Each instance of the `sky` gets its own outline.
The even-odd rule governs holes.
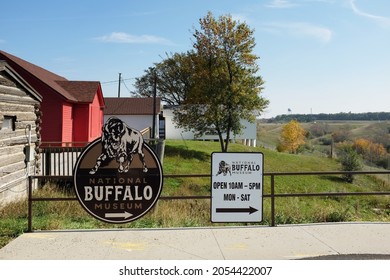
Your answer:
[[[101,81],[104,97],[118,97],[118,79],[121,72],[121,97],[130,97],[135,78],[142,76],[146,69],[163,60],[169,54],[184,52],[192,49],[194,29],[199,29],[199,19],[211,11],[215,17],[230,15],[237,21],[244,22],[253,30],[256,44],[254,52],[258,57],[259,72],[265,83],[261,95],[271,102],[260,117],[267,118],[290,112],[298,114],[350,112],[354,113],[390,111],[390,0],[185,0],[143,1],[127,0],[33,0],[4,1],[0,6],[0,49],[44,68],[70,80]]]

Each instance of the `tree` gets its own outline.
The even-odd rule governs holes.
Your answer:
[[[352,145],[343,145],[338,149],[340,149],[339,154],[339,158],[342,166],[341,170],[344,171],[357,171],[361,169],[361,165],[360,158],[357,152],[353,149]],[[354,179],[353,174],[345,174],[342,176],[345,181],[349,183],[352,183]]]
[[[282,128],[280,143],[278,147],[279,152],[280,151],[287,151],[291,153],[297,153],[298,147],[305,143],[305,138],[306,132],[301,126],[298,121],[292,119],[289,123],[285,124]]]
[[[175,120],[180,128],[195,131],[196,135],[202,135],[206,133],[214,133],[218,135],[222,151],[226,153],[232,134],[238,134],[242,131],[241,120],[245,119],[254,123],[256,118],[267,106],[269,101],[259,96],[263,83],[261,76],[256,75],[259,68],[257,64],[258,57],[252,52],[255,46],[254,33],[246,24],[235,21],[230,15],[220,16],[217,20],[210,11],[205,17],[199,20],[200,28],[195,30],[193,35],[195,39],[194,46],[194,55],[192,61],[194,66],[193,87],[175,115]]]
[[[136,79],[136,81],[134,85],[136,90],[132,93],[138,96],[147,97],[153,97],[154,89],[155,86],[157,95],[166,105],[176,106],[180,105],[186,97],[192,86],[194,69],[193,68],[193,60],[192,56],[195,55],[191,52],[185,53],[176,53],[170,56],[167,53],[167,58],[151,67],[147,69],[142,77]]]
[[[210,12],[204,17],[199,20],[200,29],[194,29],[194,49],[186,53],[172,55],[145,71],[145,75],[137,79],[135,85],[137,96],[152,96],[155,89],[164,103],[170,105],[176,105],[174,120],[177,126],[189,131],[193,131],[197,137],[207,134],[218,134],[222,152],[227,151],[232,134],[239,134],[242,129],[241,120],[255,121],[257,116],[267,107],[269,101],[260,96],[263,83],[261,76],[256,75],[259,68],[257,64],[258,57],[252,53],[255,43],[252,30],[244,23],[236,22],[230,15],[222,16],[216,20]]]

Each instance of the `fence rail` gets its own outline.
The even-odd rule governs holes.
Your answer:
[[[71,176],[73,173],[73,168],[76,162],[78,157],[82,151],[84,147],[63,147],[48,146],[40,148],[41,162],[41,176]]]
[[[347,174],[356,175],[369,175],[386,174],[390,175],[390,170],[384,170],[382,171],[353,171],[349,172],[345,171],[333,171],[311,172],[266,172],[262,175],[266,177],[270,177],[271,184],[270,185],[270,193],[263,193],[263,198],[269,198],[271,201],[271,221],[270,226],[273,227],[277,225],[275,219],[276,213],[275,202],[276,198],[291,197],[307,197],[330,196],[386,196],[390,195],[390,191],[372,192],[330,192],[308,193],[275,193],[275,177],[284,176],[310,176],[333,175],[343,175]],[[33,202],[42,201],[76,201],[77,197],[59,198],[54,198],[50,197],[44,198],[33,198],[33,179],[42,180],[55,180],[72,181],[73,177],[71,176],[30,176],[29,179],[28,204],[28,231],[32,232],[32,206]],[[158,199],[165,200],[175,200],[198,199],[211,199],[211,195],[201,195],[197,196],[162,196]],[[164,175],[164,178],[179,178],[202,177],[207,177],[211,179],[211,174],[172,174],[168,175]]]
[[[41,165],[39,176],[73,176],[73,169],[77,161],[78,157],[88,143],[86,142],[42,142],[39,149]],[[145,140],[152,148],[157,154],[161,161],[162,161],[164,150],[164,141],[160,139],[145,138]],[[150,133],[150,128],[144,128],[141,132],[144,137],[149,137]]]

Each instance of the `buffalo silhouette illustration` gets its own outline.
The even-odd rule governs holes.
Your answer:
[[[145,156],[143,152],[144,140],[141,133],[137,130],[130,127],[120,119],[115,117],[112,117],[107,120],[102,129],[101,144],[102,142],[102,152],[96,161],[96,165],[90,170],[89,174],[94,174],[98,171],[99,167],[106,165],[110,160],[115,159],[118,164],[118,173],[127,173],[133,160],[133,154],[138,154],[143,166],[143,173],[148,171],[145,161]]]

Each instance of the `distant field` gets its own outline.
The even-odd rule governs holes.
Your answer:
[[[365,138],[375,142],[379,139],[383,140],[384,136],[390,144],[390,121],[315,121],[317,122],[304,123],[300,123],[303,128],[309,132],[314,125],[325,127],[328,132],[321,136],[314,136],[306,142],[310,143],[317,144],[319,138],[324,137],[330,138],[332,133],[339,131],[342,131],[347,133],[350,140],[353,140],[361,138]],[[270,149],[275,149],[279,140],[281,131],[284,123],[266,123],[258,120],[257,127],[257,141],[258,145]]]

